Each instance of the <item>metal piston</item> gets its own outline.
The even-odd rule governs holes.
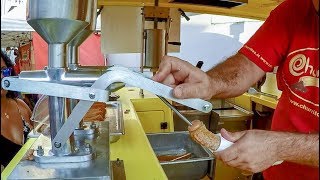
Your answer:
[[[165,30],[161,29],[146,29],[145,32],[145,57],[143,65],[144,68],[151,68],[149,69],[153,72],[157,71],[158,68],[162,58],[165,54]]]

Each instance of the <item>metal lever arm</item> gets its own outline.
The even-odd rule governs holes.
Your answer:
[[[36,94],[41,94],[51,96],[61,97],[68,98],[86,100],[91,101],[95,101],[104,102],[108,101],[108,94],[106,90],[99,89],[90,87],[83,87],[71,85],[62,84],[50,82],[33,81],[33,80],[20,79],[16,77],[5,77],[2,81],[2,85],[3,89],[8,90],[14,91],[25,92]]]
[[[115,67],[111,67],[107,70],[114,71],[123,71],[128,72],[128,75],[131,75],[131,79],[127,79],[120,82],[123,82],[148,91],[159,96],[161,96],[189,107],[206,113],[210,112],[212,109],[212,105],[211,103],[198,98],[180,99],[173,97],[172,92],[173,88],[154,81],[150,79],[150,78],[139,72],[133,71],[127,68],[119,66],[113,66]]]
[[[205,112],[209,112],[212,108],[212,104],[206,101],[199,99],[177,99],[172,96],[172,88],[147,78],[141,74],[130,70],[126,68],[120,67],[122,68],[112,68],[100,77],[91,87],[97,89],[105,89],[111,84],[117,82],[123,82],[130,85],[144,89],[153,93],[172,100],[200,111]],[[62,127],[58,132],[55,138],[53,139],[54,147],[57,150],[63,146],[72,133],[86,113],[90,108],[92,106],[93,102],[81,100],[75,107],[65,123]]]

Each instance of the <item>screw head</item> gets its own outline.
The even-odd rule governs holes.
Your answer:
[[[130,112],[130,109],[126,109],[124,113],[127,114]]]
[[[88,143],[86,143],[85,146],[85,151],[89,153],[91,153],[92,149],[91,145]]]
[[[4,81],[4,86],[7,87],[11,86],[10,85],[10,82],[7,80]]]
[[[208,111],[209,110],[211,106],[209,104],[205,104],[203,107],[203,110]]]
[[[61,147],[61,143],[57,142],[55,142],[54,145],[56,148],[60,148]]]
[[[93,93],[89,93],[89,97],[90,99],[94,99],[95,98],[95,94]]]

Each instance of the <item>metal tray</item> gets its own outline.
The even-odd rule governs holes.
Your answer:
[[[188,132],[184,131],[179,132],[165,133],[147,134],[148,139],[154,151],[157,156],[162,155],[178,155],[186,153],[191,153],[191,158],[187,159],[172,161],[164,161],[160,163],[166,174],[169,180],[183,180],[187,179],[189,180],[196,179],[198,180],[202,178],[207,175],[212,176],[213,169],[214,165],[214,159],[212,154],[209,150],[194,142],[190,137]]]
[[[122,106],[120,101],[109,101],[107,104],[106,121],[109,121],[110,139],[110,144],[119,140],[121,136],[125,134],[124,127],[124,122],[123,115]]]

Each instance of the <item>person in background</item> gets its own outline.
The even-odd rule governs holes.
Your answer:
[[[38,99],[38,94],[24,94],[20,95],[23,97],[21,99],[27,104],[31,111],[33,111],[34,108],[39,98]]]
[[[1,166],[7,166],[11,160],[20,149],[27,139],[28,134],[32,128],[30,119],[31,115],[31,111],[27,105],[22,100],[17,98],[17,93],[12,91],[4,90],[1,86],[1,125],[0,150],[0,154]],[[5,77],[12,75],[16,75],[13,70],[12,63],[5,53],[1,51],[1,81]]]
[[[21,72],[20,68],[20,64],[21,54],[18,49],[14,49],[14,55],[16,56],[15,59],[15,63],[13,67],[14,70],[16,74],[20,74],[20,70]]]
[[[22,99],[29,107],[32,112],[33,110],[33,109],[38,99],[38,95],[36,94],[28,94],[18,93],[20,99]],[[15,59],[15,63],[13,67],[13,69],[16,74],[20,74],[21,70],[20,71],[21,62],[20,64],[21,58],[21,52],[17,49],[13,49],[15,57],[16,55]]]
[[[227,165],[255,173],[263,171],[263,179],[277,179],[314,180],[319,179],[319,0],[286,0],[273,10],[270,15],[259,29],[235,55],[205,73],[187,62],[175,57],[165,56],[160,64],[159,70],[152,79],[173,87],[173,95],[178,98],[195,98],[210,99],[211,97],[220,98],[237,97],[245,92],[268,72],[272,72],[274,67],[278,66],[277,75],[277,81],[278,87],[282,92],[273,116],[271,130],[250,130],[231,133],[224,129],[221,130],[222,137],[235,143],[225,150],[215,153],[216,158],[221,160]],[[276,162],[281,160],[285,161],[278,165],[271,166]]]
[[[12,47],[7,47],[5,51],[5,53],[12,63],[14,66],[15,64],[15,58],[16,56],[14,51],[16,49]]]

